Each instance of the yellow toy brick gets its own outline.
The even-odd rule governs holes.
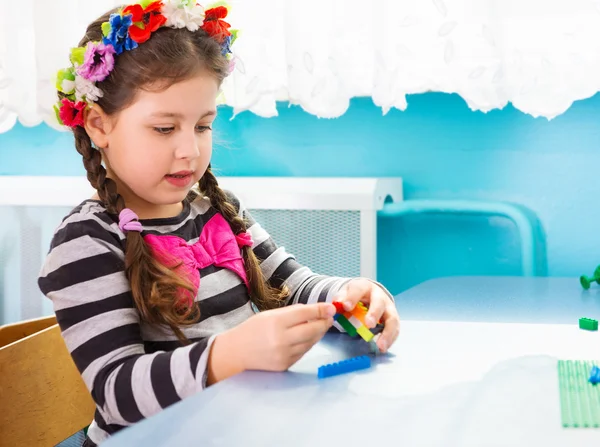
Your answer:
[[[359,328],[357,328],[357,332],[366,342],[370,342],[373,338],[374,337],[373,333],[364,325]]]

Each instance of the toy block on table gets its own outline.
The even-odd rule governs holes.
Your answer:
[[[600,381],[600,369],[599,367],[594,365],[591,370],[590,372],[590,376],[588,380],[588,381],[594,385],[598,384]]]
[[[558,371],[561,417],[563,427],[577,428],[600,427],[600,387],[590,383],[588,376],[591,368],[596,367],[595,362],[587,361],[576,361],[558,360]]]
[[[371,366],[371,360],[369,356],[364,355],[364,356],[355,357],[338,362],[330,364],[323,365],[318,368],[318,378],[320,379],[343,374],[360,370],[367,369]]]
[[[579,321],[579,328],[591,331],[597,331],[598,329],[598,321],[593,319],[587,318],[580,318]]]

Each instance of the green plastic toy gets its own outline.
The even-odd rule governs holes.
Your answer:
[[[591,331],[597,331],[598,329],[598,321],[593,319],[587,318],[580,318],[579,321],[579,328]]]
[[[585,275],[580,276],[580,282],[582,286],[585,290],[589,289],[592,283],[596,282],[596,283],[600,284],[600,266],[598,266],[595,270],[592,279]]]
[[[599,363],[592,361],[578,361],[558,360],[558,371],[561,417],[563,427],[578,428],[596,428],[600,427],[600,387],[589,382],[590,369]]]

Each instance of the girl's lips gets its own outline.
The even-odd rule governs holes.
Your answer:
[[[173,174],[167,174],[165,177],[166,180],[173,185],[179,188],[183,188],[189,186],[192,180],[193,171],[180,171]]]

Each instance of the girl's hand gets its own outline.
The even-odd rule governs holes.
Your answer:
[[[217,336],[212,346],[208,363],[208,384],[217,382],[245,370],[285,371],[300,359],[312,346],[318,342],[332,325],[336,308],[330,303],[300,304],[258,313],[239,325]]]
[[[365,319],[368,328],[374,328],[377,323],[380,319],[384,324],[384,329],[376,344],[381,352],[385,352],[392,346],[399,334],[400,319],[394,303],[383,289],[376,284],[366,279],[359,278],[352,280],[340,291],[335,300],[343,303],[346,310],[351,311],[359,301],[366,304],[369,310]]]

